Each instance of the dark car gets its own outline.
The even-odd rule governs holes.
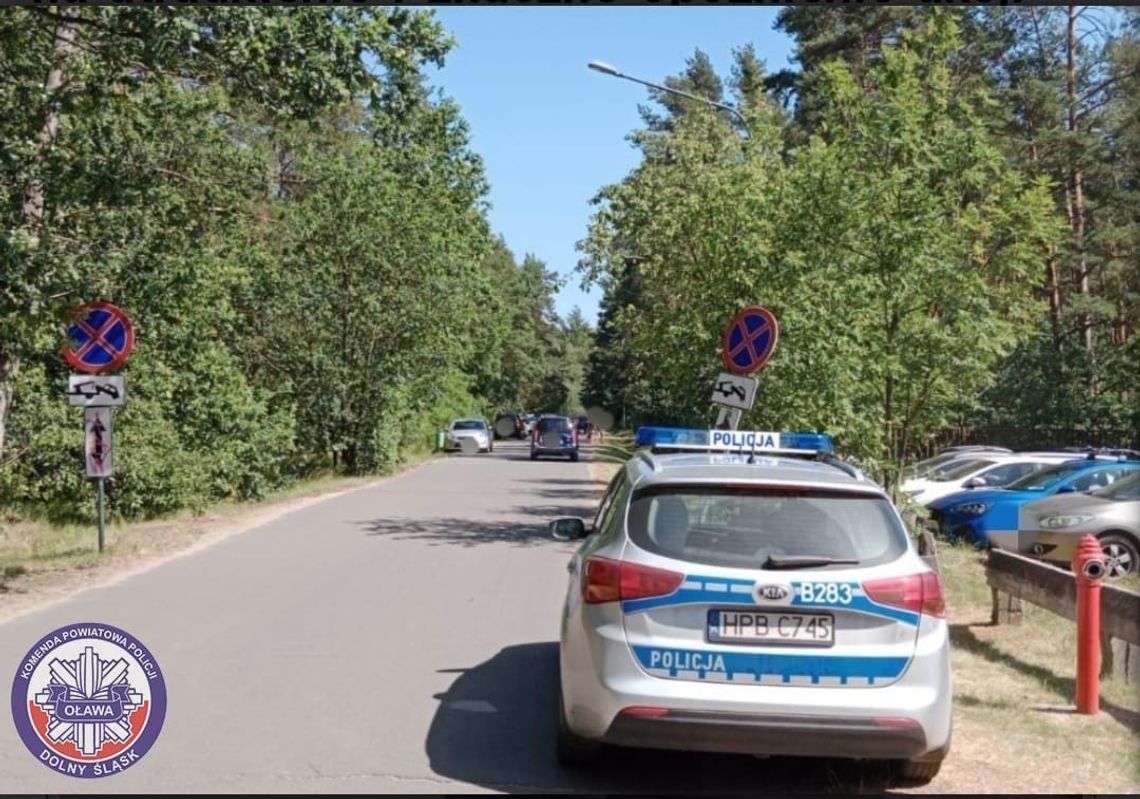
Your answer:
[[[521,414],[513,412],[503,412],[497,416],[493,426],[494,435],[496,439],[512,438],[521,439],[525,437],[526,431],[526,425]]]
[[[574,422],[566,417],[549,415],[540,417],[535,424],[531,437],[530,459],[534,460],[543,455],[568,456],[571,461],[577,461],[579,457],[578,433]]]

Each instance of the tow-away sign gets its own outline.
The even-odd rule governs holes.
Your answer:
[[[717,379],[712,393],[711,400],[718,405],[745,410],[751,409],[755,400],[758,381],[754,378],[722,372]]]
[[[123,405],[125,400],[125,381],[123,376],[104,376],[82,375],[73,374],[68,377],[68,396],[69,402],[72,406],[93,407],[110,407]]]

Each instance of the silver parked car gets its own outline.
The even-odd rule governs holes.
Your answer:
[[[449,426],[446,434],[444,446],[444,451],[462,451],[464,440],[471,440],[480,452],[493,452],[493,436],[486,420],[479,418],[454,419]]]
[[[1135,473],[1088,493],[1068,493],[1025,504],[1020,509],[1018,524],[1018,548],[1024,554],[1065,565],[1071,564],[1078,540],[1085,534],[1092,534],[1098,539],[1107,562],[1107,575],[1113,578],[1136,574],[1140,566],[1140,473]]]
[[[895,761],[903,779],[929,781],[950,748],[951,690],[948,631],[940,579],[919,556],[887,494],[852,467],[831,458],[828,436],[642,427],[637,442],[650,446],[628,462],[610,484],[591,526],[579,519],[558,519],[550,525],[555,539],[585,539],[567,567],[570,573],[561,626],[558,756],[566,765],[588,761],[605,745],[743,753],[885,759]]]

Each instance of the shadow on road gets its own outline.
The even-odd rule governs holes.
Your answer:
[[[520,546],[548,545],[566,547],[565,543],[550,538],[547,523],[552,516],[541,521],[528,524],[505,521],[476,521],[469,518],[439,518],[427,519],[405,518],[383,518],[356,522],[368,536],[386,536],[401,540],[423,540],[430,546],[449,545],[468,547],[490,544],[509,544]]]
[[[530,490],[523,496],[548,499],[564,499],[563,503],[518,505],[510,509],[513,519],[498,521],[472,519],[468,517],[436,517],[432,519],[410,519],[406,517],[394,516],[354,522],[363,527],[367,536],[386,536],[400,540],[424,540],[431,547],[445,544],[468,547],[490,544],[512,544],[516,546],[532,546],[544,544],[567,547],[564,542],[552,540],[547,524],[563,516],[575,516],[585,520],[593,516],[597,501],[597,492],[578,488],[553,488],[546,490]],[[533,516],[534,520],[513,521],[520,516]],[[548,483],[553,481],[537,480],[531,482]]]
[[[602,484],[597,481],[589,479],[565,478],[552,478],[548,479],[521,480],[517,482],[529,483],[548,486],[559,486],[586,487],[593,496],[600,496],[599,488]]]
[[[550,505],[533,505],[519,506],[513,509],[515,513],[523,513],[541,518],[547,522],[557,518],[568,517],[576,517],[588,520],[593,516],[595,508],[583,503],[574,503],[570,504]]]
[[[596,505],[600,500],[601,496],[598,490],[590,488],[564,488],[526,489],[526,496],[576,501],[589,505]]]
[[[488,661],[472,667],[443,670],[459,675],[446,693],[434,695],[439,703],[425,743],[431,768],[439,776],[505,792],[534,792],[754,794],[776,792],[883,792],[890,778],[885,765],[797,758],[756,759],[746,756],[678,753],[627,749],[609,751],[599,763],[587,770],[567,770],[559,766],[554,755],[554,736],[557,708],[557,643],[547,642],[506,647]]]

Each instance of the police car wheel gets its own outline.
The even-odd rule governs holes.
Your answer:
[[[577,767],[589,765],[597,759],[601,752],[601,744],[577,736],[566,725],[563,699],[559,690],[557,715],[558,721],[556,732],[556,756],[559,763],[567,767]]]
[[[931,781],[939,772],[942,764],[941,760],[928,761],[910,760],[904,760],[896,763],[896,773],[898,778],[909,783],[920,784],[925,784]]]

